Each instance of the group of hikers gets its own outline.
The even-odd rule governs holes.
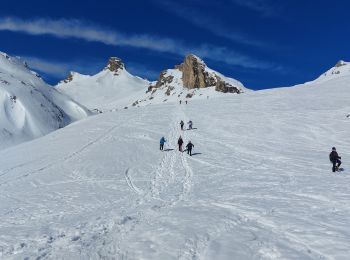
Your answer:
[[[332,151],[329,155],[329,159],[331,162],[333,166],[332,167],[332,172],[340,171],[341,170],[340,166],[341,164],[341,160],[340,162],[341,157],[338,154],[335,147],[332,147]],[[194,146],[192,142],[190,141],[189,140],[186,146],[186,150],[188,155],[192,156],[192,150]],[[181,136],[181,134],[177,142],[178,146],[178,150],[183,153],[183,146],[184,142]],[[164,145],[166,142],[165,136],[160,139],[160,150],[163,151],[164,149]],[[188,130],[194,129],[193,128],[193,122],[190,120],[188,123]],[[180,122],[180,127],[182,131],[184,130],[184,126],[185,124],[182,119]]]
[[[187,155],[188,153],[191,157],[192,155],[192,150],[194,146],[192,142],[190,141],[189,140],[186,146]],[[178,149],[180,152],[184,152],[183,147],[184,142],[181,135],[180,136],[177,143],[178,145]],[[162,151],[164,150],[164,146],[167,141],[166,141],[165,137],[162,137],[160,140],[160,150]],[[190,120],[188,123],[188,130],[192,130],[193,128],[193,122]],[[181,119],[180,126],[181,129],[183,132],[185,123]]]
[[[191,157],[192,155],[192,150],[194,146],[191,141],[188,141],[187,145],[186,146],[186,150],[184,150],[188,152],[186,153],[190,155]],[[181,136],[180,136],[178,140],[178,148],[180,152],[183,152],[183,148],[182,147],[184,142]]]
[[[193,123],[191,120],[187,123],[188,125],[188,130],[192,130],[193,128]],[[180,124],[181,130],[184,130],[184,126],[186,124],[181,120]]]

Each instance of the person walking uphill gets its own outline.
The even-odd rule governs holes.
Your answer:
[[[334,172],[338,170],[341,164],[341,160],[340,162],[341,157],[338,154],[335,147],[334,148],[333,146],[332,151],[329,156],[329,158],[333,165],[332,170]]]
[[[181,128],[181,130],[183,130],[184,124],[185,123],[181,120],[180,124]]]
[[[182,152],[183,152],[182,147],[182,146],[184,142],[181,136],[180,136],[178,140],[179,151]]]
[[[190,120],[188,123],[188,129],[191,130],[192,130],[193,126],[193,122]]]
[[[160,140],[160,150],[163,151],[164,147],[164,145],[166,141],[164,137],[163,136]]]
[[[194,146],[191,142],[190,140],[186,146],[187,150],[187,155],[188,153],[191,157],[192,155],[192,149]]]

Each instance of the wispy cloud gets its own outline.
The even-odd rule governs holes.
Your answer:
[[[0,18],[0,31],[5,30],[15,32],[20,32],[32,35],[49,35],[60,38],[75,38],[90,41],[98,42],[109,45],[118,46],[125,46],[150,50],[160,52],[183,56],[188,54],[193,53],[201,57],[225,63],[231,65],[240,66],[246,68],[276,70],[277,66],[273,63],[259,60],[240,53],[225,47],[204,44],[197,46],[192,46],[180,40],[155,36],[146,34],[125,34],[100,26],[74,19],[60,19],[56,20],[48,19],[40,19],[24,20],[12,17]],[[47,71],[50,67],[53,73],[59,74],[63,69],[63,63],[56,66],[47,66]],[[33,64],[40,65],[44,65],[37,61]],[[46,66],[40,66],[43,70]]]
[[[63,62],[54,60],[44,59],[39,58],[30,56],[21,56],[21,59],[26,61],[31,69],[35,70],[42,73],[52,76],[58,79],[62,79],[66,77],[69,71],[76,71],[83,74],[91,74],[95,73],[103,68],[104,63],[96,61],[77,60],[69,62]]]
[[[185,4],[180,4],[176,1],[170,0],[152,0],[158,5],[163,6],[166,10],[187,21],[202,29],[209,31],[214,35],[224,38],[237,43],[258,47],[268,47],[268,44],[256,39],[254,39],[243,33],[228,27],[219,20],[218,17],[211,17],[210,13],[205,13],[198,11],[197,12],[198,8],[194,8]],[[200,2],[193,2],[196,4],[203,4]],[[242,1],[238,0],[236,1]]]
[[[6,31],[19,32],[34,35],[49,35],[60,38],[76,38],[94,42],[99,42],[107,45],[120,46],[125,46],[143,48],[163,52],[174,52],[178,47],[179,42],[175,42],[174,40],[167,38],[162,38],[145,34],[140,34],[128,35],[85,21],[74,19],[57,19],[57,20],[42,18],[37,19],[25,20],[14,17],[8,17],[4,18],[0,18],[0,31]]]
[[[231,0],[231,2],[235,4],[252,10],[257,12],[266,17],[275,17],[279,16],[278,13],[278,9],[275,3],[274,5],[270,0]]]

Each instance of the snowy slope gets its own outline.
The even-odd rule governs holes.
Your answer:
[[[310,83],[319,83],[334,79],[336,79],[342,77],[349,77],[350,75],[350,63],[342,60],[340,60],[336,65],[324,73],[318,78]]]
[[[332,80],[283,89],[278,89],[192,101],[186,106],[174,102],[101,114],[76,123],[36,140],[0,152],[0,258],[9,259],[221,259],[348,259],[350,239],[350,215],[349,170],[350,122],[346,115],[350,113],[350,77],[340,77]],[[328,156],[331,146],[335,146],[342,157],[345,172],[332,174]],[[176,151],[176,140],[180,135],[194,143],[194,157]],[[194,120],[194,130],[181,132],[178,125],[180,120]],[[159,139],[163,135],[168,139],[167,152],[160,152],[158,146]],[[45,148],[50,145],[50,154]]]
[[[121,108],[130,104],[135,98],[144,94],[149,84],[148,81],[132,75],[126,70],[120,59],[112,57],[104,70],[93,76],[86,75],[82,75],[76,72],[71,72],[67,79],[61,82],[57,85],[57,89],[61,92],[64,93],[80,103],[85,105],[90,109],[97,109],[101,111],[112,110],[112,109]]]
[[[86,109],[69,98],[61,94],[51,87],[46,84],[35,72],[30,71],[25,62],[21,61],[20,59],[11,57],[4,53],[0,52],[0,149],[42,136],[52,131],[65,126],[72,122],[85,117],[91,113]]]

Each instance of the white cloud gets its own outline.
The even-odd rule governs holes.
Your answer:
[[[62,79],[66,77],[69,71],[76,71],[83,74],[92,74],[102,69],[104,64],[101,62],[89,61],[85,61],[87,60],[81,61],[77,60],[69,62],[63,62],[51,60],[43,59],[35,57],[27,56],[22,56],[21,59],[26,61],[30,68],[39,72],[42,73],[53,76],[56,78]]]
[[[27,60],[26,61],[31,69],[36,70],[40,72],[52,75],[56,77],[60,77],[62,78],[67,75],[67,71],[69,71],[69,67],[70,67],[68,64],[56,62],[52,62],[32,57],[20,57],[25,60]]]
[[[270,1],[266,0],[231,0],[233,3],[247,8],[255,11],[263,15],[264,16],[269,17],[274,16],[278,16],[276,8],[276,5],[273,5]]]
[[[189,22],[193,24],[197,27],[204,29],[208,31],[214,35],[227,39],[234,42],[246,45],[258,47],[268,47],[268,45],[256,39],[254,39],[238,31],[231,28],[230,29],[222,23],[218,17],[213,17],[209,14],[200,12],[195,8],[187,6],[183,4],[179,4],[173,0],[154,0],[156,4],[164,7],[168,11]],[[199,2],[195,4],[200,4]]]
[[[261,61],[229,49],[228,48],[204,44],[197,46],[191,46],[181,41],[168,38],[163,38],[146,34],[141,34],[127,35],[86,22],[74,19],[60,19],[56,20],[48,19],[40,19],[24,20],[12,17],[0,18],[0,31],[3,30],[26,33],[33,35],[51,35],[60,38],[76,38],[88,41],[92,41],[115,46],[125,46],[146,49],[159,52],[169,53],[182,56],[193,53],[201,57],[224,63],[231,65],[240,66],[245,68],[262,69],[267,69],[274,70],[276,66],[272,63]],[[63,72],[65,64],[53,64],[46,66],[37,60],[32,63],[41,68],[41,71],[51,71],[57,75]]]
[[[178,43],[170,39],[151,36],[146,34],[132,35],[126,35],[88,22],[75,19],[60,19],[56,20],[40,18],[38,19],[24,20],[13,17],[7,17],[5,18],[0,18],[0,30],[5,31],[20,32],[32,35],[49,35],[61,38],[76,38],[88,41],[99,42],[107,45],[122,46],[126,46],[149,49],[164,52],[174,52]]]
[[[55,20],[40,18],[39,19],[25,20],[13,17],[0,18],[0,30],[6,30],[16,32],[21,32],[33,35],[51,35],[62,38],[66,38],[70,37],[83,39],[89,41],[94,41],[101,42],[107,44],[114,44],[118,35],[111,31],[105,29],[101,30],[97,26],[87,25],[82,22],[82,21],[74,19],[61,19]]]

